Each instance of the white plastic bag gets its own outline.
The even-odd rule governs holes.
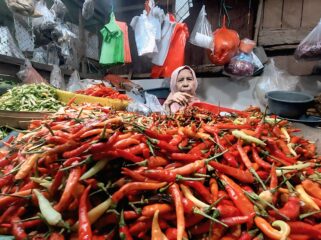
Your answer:
[[[91,18],[94,14],[95,5],[95,1],[93,0],[85,0],[84,5],[83,3],[82,14],[83,18],[87,20]]]
[[[319,22],[312,31],[301,41],[296,50],[294,55],[296,59],[313,60],[320,60],[321,58],[321,18]]]
[[[64,3],[60,0],[54,0],[54,2],[50,10],[54,15],[56,18],[63,19],[65,15],[67,12],[67,8]]]
[[[176,22],[171,22],[169,18],[169,15],[167,14],[163,24],[162,31],[161,40],[157,42],[158,52],[159,53],[155,53],[152,59],[152,63],[159,66],[163,66],[164,63],[168,53],[172,36],[176,25]]]
[[[63,77],[60,69],[59,66],[55,65],[53,65],[53,68],[51,72],[50,79],[50,84],[55,87],[59,89],[65,90],[65,81]]]
[[[254,91],[254,95],[255,97],[263,108],[267,106],[267,100],[266,93],[270,91],[277,90],[293,91],[296,90],[298,82],[299,82],[298,77],[294,76],[290,76],[288,73],[282,72],[276,67],[273,59],[271,59],[269,63],[265,66],[264,71],[264,72],[260,78],[257,82]]]
[[[153,112],[158,112],[164,114],[165,114],[165,110],[164,109],[160,103],[158,99],[155,95],[151,94],[149,94],[146,92],[145,91],[146,106]]]
[[[206,16],[207,14],[205,10],[205,6],[204,4],[199,14],[197,19],[190,37],[190,43],[197,46],[213,50],[214,49],[213,40],[212,28]]]
[[[27,59],[26,58],[25,63],[22,67],[21,65],[21,69],[17,74],[18,78],[25,84],[29,84],[36,83],[38,84],[43,83],[48,83],[32,66],[31,62]]]
[[[32,21],[33,27],[39,26],[43,26],[40,28],[44,29],[44,25],[56,22],[54,20],[54,16],[52,12],[48,9],[46,3],[42,0],[41,0],[37,2],[35,6],[35,11],[36,11],[42,15],[42,17],[36,18],[35,17]]]
[[[68,82],[66,90],[68,91],[75,92],[75,91],[84,89],[84,87],[80,80],[80,78],[79,74],[77,70],[75,70],[71,75]]]
[[[156,44],[156,31],[153,24],[150,22],[145,12],[139,16],[135,16],[132,20],[130,24],[130,25],[133,29],[135,34],[135,40],[137,48],[138,53],[138,57],[139,56],[147,55],[150,56],[154,53],[158,52],[158,50]]]
[[[135,112],[140,114],[143,115],[147,116],[148,115],[152,112],[151,109],[150,109],[144,104],[136,101],[134,102],[130,102],[126,109],[129,112]]]

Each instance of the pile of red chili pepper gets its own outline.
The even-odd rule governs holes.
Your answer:
[[[130,99],[126,94],[122,94],[115,90],[110,87],[108,87],[103,84],[95,84],[88,88],[83,90],[80,90],[76,91],[76,93],[81,94],[98,97],[106,97],[114,99],[125,100],[130,100]]]
[[[87,107],[80,109],[67,106],[64,112],[42,121],[34,121],[27,132],[22,133],[6,142],[6,149],[2,151],[0,161],[0,233],[13,235],[17,239],[136,239],[162,240],[201,239],[247,240],[254,239],[285,239],[298,240],[321,239],[321,177],[320,158],[316,153],[315,145],[302,137],[294,135],[299,130],[292,127],[287,121],[267,116],[253,107],[237,115],[219,116],[195,107],[190,107],[172,116],[153,114],[148,117],[126,112],[114,112],[103,108]]]

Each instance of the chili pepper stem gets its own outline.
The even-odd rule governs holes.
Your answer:
[[[255,168],[251,168],[249,169],[250,171],[256,179],[262,186],[264,190],[267,190],[266,186],[262,180],[254,169]]]
[[[194,208],[193,211],[194,213],[205,217],[206,218],[210,219],[210,220],[219,224],[225,227],[228,227],[226,224],[220,221],[219,220],[212,217],[205,213],[199,209],[198,208]]]

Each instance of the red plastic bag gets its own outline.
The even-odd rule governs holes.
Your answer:
[[[223,19],[223,24],[222,28],[217,29],[213,34],[214,42],[214,52],[213,52],[209,50],[208,53],[209,58],[212,63],[216,65],[223,65],[229,63],[229,62],[233,56],[237,53],[238,47],[240,43],[240,39],[238,34],[236,31],[226,28],[225,21],[225,15]]]
[[[26,58],[25,63],[22,67],[21,65],[21,69],[17,74],[18,78],[25,84],[31,84],[35,83],[37,84],[44,83],[48,84],[48,82],[33,68],[31,62],[27,59]]]
[[[184,65],[185,59],[185,49],[186,41],[189,36],[188,26],[184,23],[177,23],[174,30],[170,45],[170,48],[163,66],[159,66],[155,65],[152,68],[151,74],[151,78],[156,78],[163,77],[167,78],[171,76],[172,72],[177,68],[183,65]]]

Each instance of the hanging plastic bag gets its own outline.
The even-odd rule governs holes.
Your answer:
[[[253,75],[255,68],[254,61],[252,53],[252,51],[255,46],[255,42],[251,40],[247,39],[243,39],[240,44],[239,53],[231,59],[229,63],[225,65],[224,70],[227,74],[231,75],[244,77],[251,76]]]
[[[145,115],[146,116],[150,114],[151,113],[152,113],[151,109],[150,109],[144,104],[140,102],[134,101],[136,102],[130,102],[127,107],[126,110],[129,112],[135,112],[141,115]]]
[[[71,75],[68,82],[66,89],[68,91],[74,92],[80,90],[84,89],[84,87],[80,80],[79,72],[76,69]]]
[[[53,65],[53,68],[51,72],[50,79],[50,84],[55,87],[59,89],[65,90],[65,81],[63,77],[60,69],[59,66],[55,65]]]
[[[34,49],[33,54],[33,56],[32,61],[40,63],[47,64],[47,51],[42,47]]]
[[[297,85],[299,81],[297,76],[290,76],[290,75],[284,72],[282,72],[276,67],[273,59],[271,59],[269,65],[268,63],[265,67],[264,72],[260,78],[257,82],[254,91],[254,95],[257,100],[258,98],[258,100],[262,107],[266,107],[268,102],[266,97],[266,93],[270,91],[277,90],[293,91],[296,90]]]
[[[316,26],[315,26],[313,30],[302,40],[296,49],[294,55],[296,59],[313,60],[320,60],[321,58],[321,18],[319,22]]]
[[[218,29],[213,33],[214,45],[215,46],[214,51],[208,51],[209,58],[212,63],[216,65],[223,65],[228,63],[231,59],[237,52],[240,41],[238,33],[236,31],[226,28],[225,21],[225,17],[224,15],[223,21],[223,25],[222,27]]]
[[[213,40],[213,36],[211,28],[212,28],[207,18],[207,14],[205,10],[205,6],[204,4],[199,14],[197,19],[190,37],[190,43],[197,46],[213,50],[214,48]]]
[[[48,84],[48,82],[33,68],[31,62],[27,59],[26,58],[25,63],[21,68],[21,69],[17,74],[18,78],[25,84],[30,84],[35,83],[37,84],[44,83]]]
[[[41,0],[37,2],[35,6],[35,10],[41,14],[42,16],[38,18],[33,19],[32,21],[33,27],[40,26],[42,26],[42,29],[44,29],[44,25],[55,22],[54,20],[54,16],[52,12],[48,9],[46,3],[43,1],[45,0]]]
[[[184,23],[177,23],[177,24],[174,30],[169,50],[165,61],[163,66],[159,66],[155,65],[152,67],[151,76],[153,78],[158,78],[160,77],[169,78],[174,70],[179,67],[185,64],[185,48],[187,39],[189,35],[188,28],[186,24]]]
[[[135,37],[136,47],[137,45],[138,56],[148,55],[150,56],[154,53],[158,52],[158,50],[156,44],[156,31],[153,24],[149,21],[147,16],[145,12],[139,16],[135,16],[131,21],[130,25],[134,31]]]
[[[171,40],[176,24],[177,23],[170,20],[170,16],[171,15],[167,14],[163,24],[161,40],[157,42],[157,46],[159,51],[153,55],[152,62],[152,63],[156,65],[161,66],[163,65],[166,59],[170,46]]]
[[[65,15],[67,12],[67,8],[64,3],[60,0],[54,0],[54,2],[50,10],[53,14],[54,14],[55,18],[63,19]]]
[[[110,22],[103,27],[100,31],[103,37],[100,58],[99,63],[103,65],[108,65],[119,64],[124,63],[124,40],[123,33],[119,27],[116,23],[116,21],[113,11],[110,18]]]
[[[87,20],[91,18],[94,14],[95,6],[95,1],[93,0],[85,0],[84,5],[83,3],[82,14],[83,18]]]
[[[126,22],[124,22],[116,21],[116,23],[119,27],[123,33],[123,38],[124,58],[124,63],[131,63],[132,61],[130,49],[130,47],[128,35],[128,27]]]

